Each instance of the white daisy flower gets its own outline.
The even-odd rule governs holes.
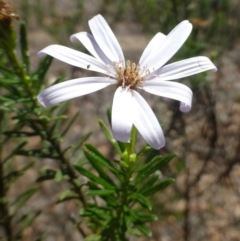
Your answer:
[[[58,103],[99,90],[113,84],[117,84],[117,89],[114,95],[112,110],[112,129],[114,138],[119,141],[126,142],[130,142],[130,133],[133,125],[137,128],[139,132],[149,145],[155,149],[159,149],[165,145],[165,139],[160,125],[155,115],[145,100],[135,89],[139,88],[156,95],[169,98],[180,101],[180,111],[187,112],[191,110],[192,95],[192,91],[186,86],[180,83],[169,81],[185,77],[209,70],[215,71],[217,70],[213,63],[206,57],[195,57],[165,65],[170,59],[179,49],[187,39],[192,29],[192,24],[186,20],[177,25],[167,36],[161,33],[157,33],[146,47],[140,59],[138,65],[125,60],[122,50],[115,36],[106,21],[101,15],[97,15],[89,21],[89,26],[93,35],[86,32],[81,32],[71,36],[71,41],[79,40],[93,56],[59,45],[50,45],[39,52],[40,57],[47,54],[71,65],[85,69],[98,72],[107,75],[104,77],[89,77],[70,80],[52,86],[41,92],[38,96],[39,101],[44,107],[49,107]]]

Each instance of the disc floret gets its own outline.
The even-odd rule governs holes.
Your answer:
[[[117,71],[117,77],[118,85],[120,86],[129,88],[134,89],[139,83],[143,81],[143,79],[140,74],[140,67],[134,63],[132,63],[128,60],[126,63],[126,67],[124,67],[118,63],[115,63]]]

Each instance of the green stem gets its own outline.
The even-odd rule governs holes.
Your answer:
[[[134,153],[135,153],[135,147],[137,135],[137,130],[135,126],[133,126],[132,129],[131,133],[130,142],[127,146],[127,150],[129,154],[130,155]]]
[[[127,154],[127,159],[125,159],[125,161],[128,166],[125,170],[125,176],[123,181],[121,185],[121,188],[122,192],[120,202],[120,206],[117,212],[117,216],[119,233],[120,240],[127,240],[125,235],[127,231],[127,229],[125,221],[125,213],[124,208],[125,206],[129,207],[129,188],[130,180],[132,176],[134,165],[135,167],[136,159],[132,157],[136,157],[135,148],[137,134],[137,130],[135,126],[133,126],[131,133],[131,137],[130,141],[131,142],[126,144]]]
[[[41,120],[40,122],[42,126],[42,129],[45,130],[47,139],[51,144],[53,148],[57,153],[62,164],[66,167],[70,177],[70,181],[79,195],[84,207],[87,205],[82,193],[77,184],[75,178],[76,180],[76,175],[74,170],[72,166],[69,161],[65,158],[63,151],[62,151],[60,146],[52,135],[52,134],[47,124],[44,120]],[[11,63],[12,63],[18,76],[22,81],[27,92],[32,101],[33,105],[33,110],[34,110],[38,107],[38,103],[34,93],[31,87],[31,80],[30,76],[27,75],[23,66],[19,63],[18,59],[14,50],[8,50],[7,48],[6,53]],[[36,112],[35,113],[37,116],[40,121],[40,114]],[[41,130],[39,130],[40,134]]]
[[[81,201],[84,208],[88,207],[87,206],[87,203],[77,181],[77,176],[74,169],[73,168],[69,161],[65,156],[58,142],[54,137],[51,131],[51,129],[46,122],[46,121],[41,119],[41,113],[35,111],[38,107],[38,103],[34,92],[31,86],[31,78],[26,72],[24,68],[20,63],[16,55],[15,50],[8,48],[5,49],[5,50],[9,60],[14,67],[15,69],[16,74],[22,82],[26,91],[32,102],[32,109],[34,113],[37,117],[41,126],[40,128],[36,125],[33,127],[38,130],[38,132],[41,137],[49,142],[58,155],[59,159],[61,163],[61,167],[67,170],[67,174],[68,173],[70,178],[69,181],[72,185],[75,191],[79,196],[80,201]],[[44,130],[46,134],[42,135],[42,134],[42,130]],[[34,123],[30,123],[30,125],[34,126]],[[82,234],[84,237],[87,236],[83,233]]]
[[[2,160],[3,151],[2,138],[2,134],[1,136],[2,130],[2,123],[4,118],[4,114],[3,111],[0,111],[0,223],[4,228],[7,239],[7,241],[13,241],[13,235],[11,221],[11,217],[9,213],[9,208],[7,198],[7,191],[4,179],[4,168]]]
[[[62,164],[66,167],[70,178],[70,182],[73,186],[76,192],[79,196],[80,200],[85,208],[87,208],[87,203],[81,190],[80,187],[76,181],[77,176],[76,175],[75,171],[67,158],[65,158],[65,156],[58,143],[56,139],[53,137],[51,132],[49,132],[49,128],[47,127],[46,123],[44,123],[44,127],[46,131],[47,136],[47,140],[51,143],[53,147],[58,154],[59,158],[60,159]]]
[[[126,237],[126,233],[127,229],[125,221],[125,216],[124,207],[127,206],[128,206],[128,202],[129,186],[130,179],[132,174],[131,169],[132,168],[130,168],[126,170],[126,174],[123,181],[121,185],[122,194],[121,196],[119,209],[117,210],[116,221],[117,221],[116,230],[121,241],[123,241],[127,240]]]
[[[17,58],[15,50],[12,49],[8,50],[7,48],[6,53],[7,55],[9,60],[14,67],[17,75],[23,83],[26,91],[30,98],[31,98],[32,102],[36,107],[37,105],[37,100],[33,91],[31,87],[31,80],[30,76],[27,75],[25,70],[23,66],[20,63]]]

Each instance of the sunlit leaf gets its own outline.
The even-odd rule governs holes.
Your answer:
[[[141,204],[141,206],[146,208],[150,210],[152,210],[152,206],[150,201],[144,196],[140,193],[133,193],[130,195],[130,199],[137,202]]]
[[[119,145],[118,141],[115,140],[105,124],[102,120],[99,120],[99,124],[102,130],[106,137],[109,141],[114,147],[116,151],[117,151],[119,155],[122,155],[122,151]]]
[[[86,241],[101,241],[102,239],[101,235],[96,234],[92,234],[88,236],[83,240]]]
[[[171,178],[169,178],[151,187],[145,189],[141,192],[142,194],[143,195],[148,196],[153,194],[165,188],[174,182],[175,182],[175,179]]]
[[[48,55],[41,60],[39,65],[37,69],[33,74],[33,79],[34,81],[38,81],[39,84],[36,86],[40,87],[43,82],[45,76],[51,64],[53,58]]]
[[[56,171],[58,172],[55,173],[55,177],[54,178],[56,182],[58,182],[62,181],[63,177],[63,174],[61,170],[60,169]]]
[[[84,152],[86,156],[91,162],[92,164],[96,165],[96,163],[99,167],[99,164],[106,167],[114,174],[118,177],[118,179],[122,180],[123,176],[123,175],[122,171],[116,168],[113,163],[109,160],[94,147],[93,145],[89,144],[85,144],[85,147]]]
[[[150,222],[158,220],[158,217],[156,215],[152,214],[147,214],[148,213],[144,214],[137,214],[139,220],[144,223]]]
[[[45,171],[44,169],[44,174],[39,177],[38,177],[36,181],[38,182],[42,182],[42,181],[54,179],[56,172],[55,170],[47,169]]]
[[[94,169],[98,172],[99,176],[105,180],[106,181],[114,185],[115,186],[114,182],[113,181],[109,176],[107,172],[102,168],[101,162],[98,161],[103,159],[99,156],[90,151],[86,148],[84,148],[84,153],[88,160],[91,164]]]
[[[104,189],[102,190],[89,190],[87,191],[87,195],[98,196],[105,196],[110,194],[114,194],[115,192],[115,190],[110,190]]]
[[[81,166],[80,165],[74,164],[75,169],[84,176],[86,177],[95,183],[101,185],[107,189],[115,189],[115,186],[110,183],[109,183],[103,179],[104,178],[98,177],[96,176],[86,169]]]
[[[154,157],[151,161],[145,164],[144,164],[138,168],[134,169],[136,170],[134,171],[138,173],[136,178],[135,179],[134,183],[137,183],[141,181],[145,178],[152,174],[153,173],[159,170],[170,162],[176,155],[175,154],[171,154],[164,157],[160,156],[158,156]]]
[[[152,233],[149,227],[148,227],[144,224],[135,224],[135,227],[146,236],[148,237],[152,237]]]

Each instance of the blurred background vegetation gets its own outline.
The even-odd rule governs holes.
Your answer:
[[[30,0],[10,1],[21,21],[25,21],[28,33],[31,68],[35,69],[39,62],[37,52],[50,44],[57,43],[85,51],[81,44],[73,46],[69,40],[70,35],[82,31],[89,31],[87,21],[100,12],[111,26],[118,39],[127,59],[137,61],[151,37],[158,32],[169,33],[181,20],[188,19],[193,25],[193,31],[184,45],[171,61],[198,56],[208,56],[218,68],[218,73],[206,73],[180,80],[192,88],[194,95],[192,112],[186,114],[178,111],[179,103],[144,94],[162,124],[167,141],[166,147],[160,150],[161,154],[177,153],[177,158],[164,170],[162,175],[176,177],[176,183],[163,194],[155,195],[152,199],[155,213],[159,216],[159,220],[150,224],[154,236],[145,240],[164,241],[199,241],[203,240],[222,241],[239,241],[240,237],[240,128],[240,84],[239,80],[240,74],[240,38],[240,10],[238,0],[97,0],[44,0],[40,1]],[[34,162],[28,159],[16,156],[13,164],[16,169],[28,163],[28,171],[14,183],[8,193],[10,200],[16,198],[17,194],[23,190],[26,185],[32,186],[28,201],[21,212],[25,214],[32,213],[34,217],[21,236],[21,240],[80,240],[79,231],[73,227],[74,219],[73,214],[79,212],[75,202],[55,204],[63,190],[69,185],[56,175],[54,182],[43,182],[35,190],[35,182],[41,168],[58,170],[59,166],[50,159],[38,160]],[[73,115],[80,110],[81,115],[77,118],[74,126],[69,132],[64,142],[70,143],[76,141],[90,131],[94,132],[89,139],[107,155],[113,157],[112,150],[103,137],[97,124],[97,118],[106,119],[105,114],[112,102],[112,89],[105,90],[74,100],[67,109],[67,115]],[[69,79],[73,77],[90,75],[87,71],[80,70],[54,60],[47,77],[48,85],[60,76]],[[31,138],[31,146],[39,146],[39,139]],[[0,228],[0,241],[4,240],[3,232]],[[19,28],[19,22],[15,21],[15,28]],[[12,149],[10,144],[7,148]]]

